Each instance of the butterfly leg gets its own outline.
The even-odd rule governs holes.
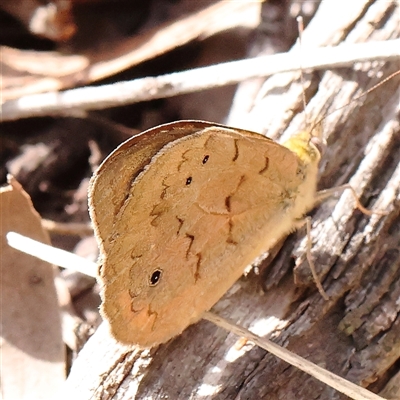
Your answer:
[[[305,217],[307,218],[297,220],[295,223],[295,228],[298,229],[305,225],[306,225],[307,240],[306,247],[306,256],[313,278],[318,290],[321,295],[325,300],[329,300],[329,297],[324,289],[316,271],[315,265],[311,253],[312,249],[311,226],[311,217]]]
[[[349,184],[345,184],[340,186],[323,190],[317,192],[316,197],[315,205],[319,204],[329,197],[340,194],[347,189],[350,189],[354,198],[357,207],[360,211],[366,215],[370,216],[374,214],[381,215],[387,215],[387,212],[381,211],[373,211],[366,208],[362,205],[358,197],[356,192],[353,187]],[[306,257],[309,264],[312,275],[318,289],[320,293],[325,300],[328,300],[329,298],[326,292],[323,288],[320,280],[316,272],[315,265],[312,258],[311,251],[312,247],[311,228],[311,217],[307,217],[303,220],[299,220],[296,225],[296,228],[306,224],[307,234],[307,242]]]
[[[360,201],[354,188],[349,184],[345,184],[343,185],[323,190],[317,192],[316,196],[315,205],[317,205],[325,200],[326,198],[340,194],[347,189],[350,189],[358,209],[364,214],[370,216],[374,214],[381,215],[387,215],[387,213],[383,211],[373,211],[366,208],[362,205]]]
[[[307,239],[306,256],[313,278],[318,289],[321,295],[325,300],[329,300],[329,297],[323,287],[318,275],[317,274],[313,260],[311,252],[312,248],[311,227],[311,218],[306,216],[305,221],[306,225]]]

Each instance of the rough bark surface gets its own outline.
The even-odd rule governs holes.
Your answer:
[[[356,209],[352,195],[346,191],[339,199],[331,198],[313,212],[312,254],[324,287],[331,299],[325,301],[310,282],[310,274],[304,253],[305,247],[304,230],[299,231],[287,240],[272,264],[261,263],[256,274],[252,272],[238,282],[214,307],[213,311],[248,328],[261,336],[269,337],[296,353],[339,375],[388,398],[399,398],[400,310],[400,167],[400,80],[398,76],[367,95],[332,114],[323,121],[323,133],[328,145],[321,167],[320,189],[350,182],[366,207],[386,211],[387,215],[365,216]],[[74,364],[66,386],[65,397],[87,399],[234,399],[342,399],[346,397],[249,343],[235,348],[238,338],[205,321],[201,321],[167,344],[148,350],[131,349],[118,344],[110,337],[104,324],[87,343]],[[304,46],[337,45],[343,40],[353,42],[390,39],[400,37],[400,11],[398,3],[387,1],[356,1],[349,3],[349,9],[338,14],[340,7],[336,1],[324,1],[304,35]],[[299,74],[286,74],[273,77],[265,83],[251,109],[230,117],[232,125],[265,133],[275,139],[288,126],[284,136],[304,127],[302,115],[293,116],[301,109],[301,85],[296,82]],[[394,71],[400,69],[400,64],[371,64],[306,76],[307,116],[312,122],[344,105]],[[293,253],[296,257],[295,270],[296,285],[293,278]]]

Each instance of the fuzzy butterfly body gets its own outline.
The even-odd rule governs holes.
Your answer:
[[[318,166],[320,154],[308,133],[300,133],[283,145],[256,133],[201,121],[181,121],[153,128],[124,142],[102,164],[92,178],[90,193],[90,210],[102,256],[101,280],[102,284],[102,313],[108,321],[113,335],[119,341],[144,347],[150,347],[167,341],[180,333],[189,325],[199,320],[204,312],[212,307],[241,275],[246,267],[293,229],[297,220],[314,206]]]

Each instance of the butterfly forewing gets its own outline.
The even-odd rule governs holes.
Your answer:
[[[118,340],[146,347],[166,341],[200,318],[203,312],[211,308],[242,274],[245,267],[290,229],[292,222],[291,211],[304,176],[295,154],[264,136],[249,132],[206,123],[197,123],[185,131],[181,130],[171,141],[171,124],[167,130],[158,129],[157,145],[145,136],[140,140],[125,143],[102,165],[92,188],[92,213],[99,214],[99,205],[106,208],[102,213],[108,212],[110,216],[104,217],[97,230],[104,244],[103,265],[101,276],[103,284],[103,312],[110,322],[112,332]],[[123,194],[113,192],[122,188]]]

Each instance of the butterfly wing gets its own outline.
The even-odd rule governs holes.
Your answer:
[[[212,307],[242,274],[245,267],[289,231],[292,225],[291,211],[304,176],[295,153],[261,135],[206,123],[202,123],[176,135],[171,141],[171,134],[161,133],[165,138],[153,143],[153,137],[146,137],[134,143],[125,143],[103,164],[92,187],[92,211],[99,224],[97,232],[103,243],[103,264],[101,275],[104,286],[102,312],[110,322],[112,332],[118,340],[146,347],[165,342],[199,319],[204,311]],[[105,193],[103,184],[110,185]]]

